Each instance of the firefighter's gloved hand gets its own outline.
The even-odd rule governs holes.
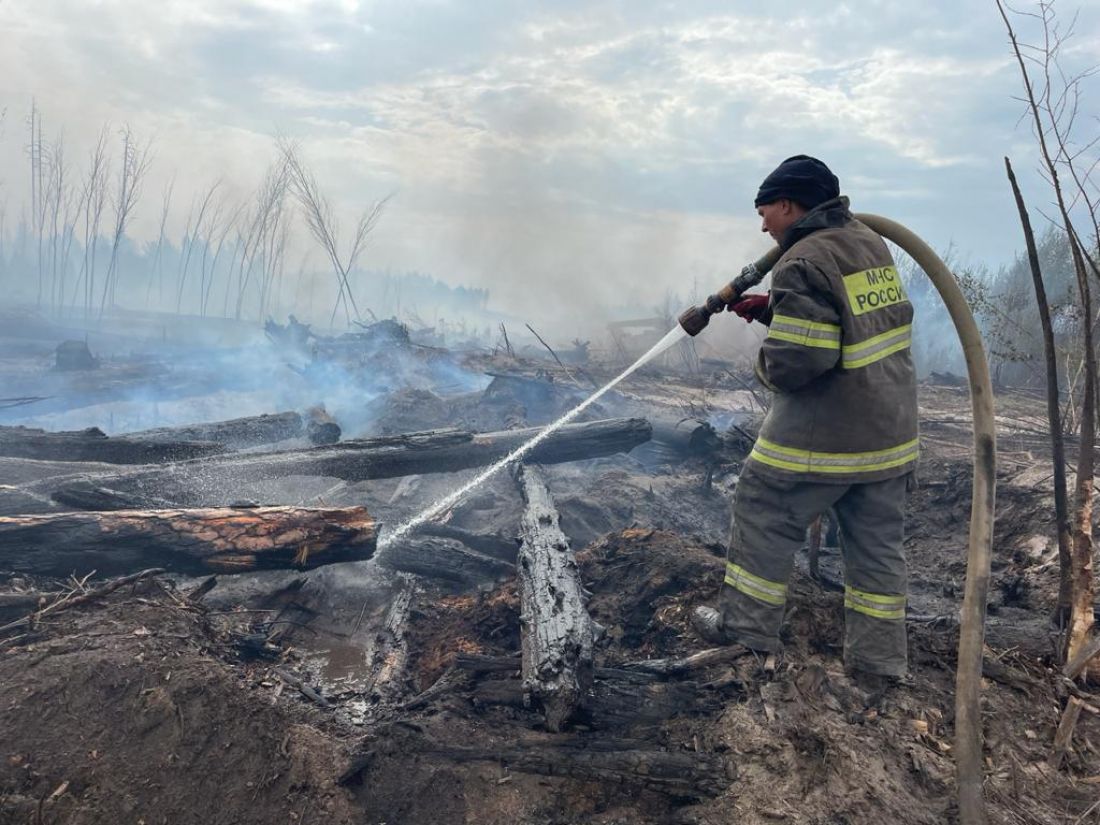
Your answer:
[[[771,313],[769,309],[770,293],[756,294],[746,296],[729,306],[728,310],[737,314],[747,322],[755,321],[768,324],[771,318]]]

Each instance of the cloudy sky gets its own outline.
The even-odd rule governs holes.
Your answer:
[[[998,264],[1010,259],[1020,242],[1001,157],[1013,156],[1036,206],[1049,199],[1034,172],[1032,141],[1018,101],[1018,77],[993,0],[828,3],[604,0],[399,0],[0,0],[0,108],[7,108],[0,138],[0,195],[12,217],[26,201],[25,120],[32,96],[42,111],[47,138],[63,129],[71,158],[78,167],[103,123],[127,124],[154,144],[155,159],[133,232],[139,240],[156,236],[161,189],[174,174],[178,183],[172,221],[181,231],[191,196],[218,178],[242,198],[257,184],[273,154],[273,135],[293,137],[347,221],[367,203],[394,192],[362,265],[426,271],[452,283],[488,287],[497,308],[543,318],[569,318],[579,307],[621,306],[635,300],[648,310],[666,293],[709,292],[769,245],[759,231],[751,201],[762,177],[790,153],[812,153],[831,165],[857,210],[879,212],[908,224],[940,250],[952,244],[964,259]],[[1069,58],[1076,65],[1100,64],[1100,3],[1084,3]]]

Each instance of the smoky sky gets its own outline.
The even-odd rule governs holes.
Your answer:
[[[920,3],[613,2],[232,0],[7,0],[0,5],[0,195],[10,227],[27,208],[26,116],[32,97],[42,111],[45,137],[63,134],[75,175],[103,124],[127,125],[153,143],[154,161],[131,233],[139,242],[157,235],[162,188],[175,177],[177,190],[170,223],[182,232],[189,199],[216,180],[241,198],[256,186],[274,152],[275,135],[295,140],[346,223],[375,198],[394,195],[363,260],[365,268],[426,271],[450,283],[489,288],[496,308],[538,319],[564,320],[636,303],[644,315],[666,297],[708,292],[770,245],[760,233],[751,202],[761,178],[788,154],[809,153],[830,163],[856,210],[883,213],[912,227],[938,249],[953,247],[956,259],[998,267],[1022,246],[1001,158],[1010,154],[1037,209],[1051,200],[1035,170],[1034,140],[1022,115],[1018,74],[993,0]],[[1065,59],[1075,68],[1100,62],[1100,8],[1084,6]],[[306,250],[309,239],[301,229],[294,243]],[[1096,111],[1094,94],[1083,110]]]

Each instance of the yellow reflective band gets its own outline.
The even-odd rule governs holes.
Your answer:
[[[879,309],[898,304],[908,300],[895,265],[869,269],[843,276],[845,288],[853,314],[858,316]]]
[[[911,324],[906,324],[852,345],[845,345],[842,349],[842,367],[849,369],[859,368],[878,361],[893,353],[908,349],[911,343]]]
[[[750,454],[750,458],[773,467],[798,472],[832,473],[836,474],[868,472],[894,468],[916,460],[919,455],[919,439],[913,439],[895,447],[876,451],[843,453],[815,452],[782,446],[759,437]]]
[[[761,602],[775,606],[784,606],[786,599],[787,585],[782,583],[770,581],[750,573],[740,566],[727,561],[725,583],[742,593]]]
[[[886,620],[893,620],[904,619],[905,615],[906,597],[902,595],[894,595],[878,594],[859,590],[850,586],[845,586],[845,608],[876,618]]]
[[[894,610],[884,610],[870,607],[846,597],[844,604],[845,608],[876,618],[886,620],[903,620],[905,617],[905,607]]]
[[[877,594],[857,589],[846,585],[845,590],[846,596],[854,597],[867,602],[882,606],[904,606],[906,601],[906,596],[902,595],[895,595]]]
[[[805,346],[835,350],[839,350],[841,346],[839,339],[833,340],[821,339],[809,337],[804,333],[792,333],[774,329],[769,330],[768,337],[769,339],[785,341]]]
[[[768,335],[769,339],[785,341],[805,346],[837,350],[840,349],[841,327],[836,324],[811,321],[791,316],[775,314],[770,322]]]

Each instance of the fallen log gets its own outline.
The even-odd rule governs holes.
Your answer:
[[[588,728],[605,731],[651,726],[672,718],[714,712],[722,706],[716,694],[702,692],[696,683],[654,681],[639,684],[628,679],[600,678],[595,681],[592,690],[576,713],[576,720]],[[520,681],[513,679],[494,679],[477,682],[469,691],[474,703],[485,705],[501,705],[520,709],[527,708],[526,698]]]
[[[167,443],[183,441],[198,441],[218,443],[232,449],[242,449],[298,437],[303,434],[303,418],[298,412],[285,412],[238,418],[224,421],[152,429],[124,434],[127,439],[155,443]]]
[[[630,739],[611,739],[604,737],[578,737],[550,744],[535,740],[518,741],[510,748],[489,748],[444,746],[430,740],[426,734],[397,723],[379,733],[374,747],[352,757],[350,764],[336,779],[342,786],[357,781],[369,781],[364,775],[381,754],[398,754],[411,760],[427,758],[458,764],[474,762],[491,762],[505,765],[512,771],[598,783],[603,787],[641,788],[683,799],[713,798],[724,792],[736,775],[735,766],[720,754],[687,750],[662,750],[647,742]]]
[[[691,457],[704,457],[713,456],[722,449],[722,441],[713,427],[707,422],[694,419],[680,420],[651,420],[652,428],[652,440],[632,450],[632,456],[644,462],[651,463],[663,462],[668,463]]]
[[[69,513],[0,518],[0,569],[40,575],[63,576],[95,570],[100,575],[118,575],[154,565],[179,573],[241,572],[260,569],[313,568],[326,564],[369,559],[375,551],[377,525],[364,508],[314,509],[287,507],[259,507]]]
[[[416,537],[390,545],[379,553],[377,559],[378,564],[392,570],[410,573],[460,586],[464,588],[490,584],[515,574],[515,565],[468,549],[453,539],[426,536]]]
[[[434,431],[343,442],[336,445],[268,454],[235,454],[179,463],[129,473],[91,476],[83,479],[47,480],[25,486],[28,491],[63,502],[79,480],[108,488],[119,496],[155,496],[179,506],[219,506],[241,499],[241,487],[257,479],[270,479],[296,475],[321,476],[356,481],[420,474],[450,472],[488,465],[500,460],[540,432],[540,427],[480,434],[457,431]],[[526,460],[547,464],[573,461],[626,452],[650,438],[651,428],[646,419],[612,419],[568,425],[549,436],[529,453]]]
[[[203,441],[184,439],[160,442],[146,441],[122,436],[110,437],[95,427],[80,431],[52,432],[33,428],[0,426],[0,456],[31,459],[81,462],[92,461],[114,464],[152,464],[218,455],[227,452],[226,446]]]
[[[511,538],[496,534],[476,533],[446,524],[428,522],[416,529],[415,535],[426,535],[452,539],[481,554],[514,564],[517,557],[519,546],[518,538]]]
[[[559,525],[559,517],[541,471],[534,465],[520,465],[515,472],[526,506],[521,522],[522,541],[517,560],[521,613],[523,690],[541,708],[549,731],[561,731],[593,684],[593,623],[588,613],[574,555]]]

